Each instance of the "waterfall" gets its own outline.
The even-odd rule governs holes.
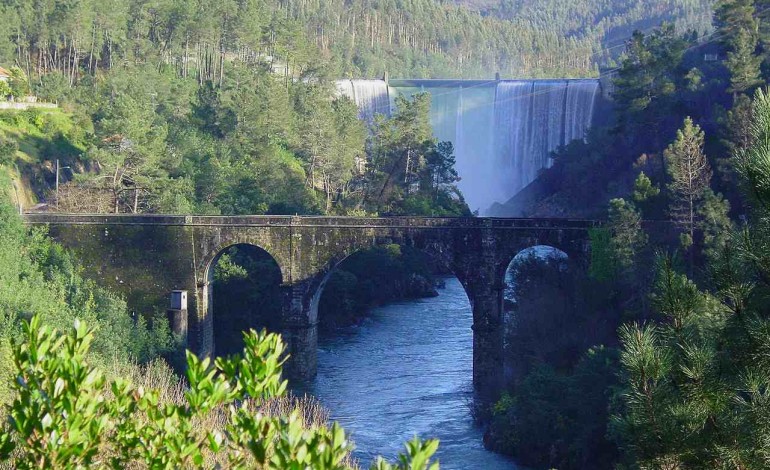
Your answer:
[[[371,123],[376,114],[390,115],[396,94],[408,97],[424,91],[432,94],[431,120],[436,138],[443,141],[451,141],[455,147],[456,168],[462,180],[458,184],[472,210],[486,211],[495,202],[505,203],[538,177],[539,171],[552,165],[551,153],[559,147],[577,139],[583,139],[593,120],[594,108],[599,92],[599,80],[578,80],[453,81],[449,80],[390,80],[389,85],[381,80],[345,80],[337,83],[340,93],[353,98],[361,111],[361,118]]]
[[[573,140],[584,138],[586,132],[593,120],[594,107],[599,90],[599,86],[595,80],[573,80],[568,83],[565,115],[570,118],[565,129],[566,134],[565,141],[569,142]]]
[[[370,124],[374,122],[375,116],[379,114],[381,115],[390,116],[391,112],[391,106],[388,85],[384,80],[341,80],[336,83],[338,91],[341,95],[346,96],[355,102],[360,111],[359,117],[363,120]]]
[[[534,84],[530,82],[502,82],[497,86],[495,102],[495,128],[494,135],[495,165],[504,176],[495,180],[499,196],[496,201],[505,200],[508,193],[517,192],[527,184],[527,179],[524,175],[529,173],[527,168],[531,162],[528,156],[532,147],[532,136],[534,128],[532,117],[532,105]]]
[[[465,113],[463,102],[463,89],[461,85],[459,89],[456,113],[455,128],[455,139],[453,143],[456,155],[459,152],[465,152],[464,139],[464,121],[463,117]]]
[[[566,122],[564,109],[567,86],[567,82],[538,81],[534,83],[531,106],[533,115],[530,130],[530,146],[524,149],[521,155],[511,155],[514,159],[523,158],[525,162],[521,179],[524,185],[528,184],[536,178],[540,170],[551,166],[550,152],[554,150],[564,143],[563,138],[564,122]],[[512,188],[512,196],[522,188]]]

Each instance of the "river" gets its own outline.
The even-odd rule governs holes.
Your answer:
[[[456,278],[447,278],[439,297],[391,304],[374,310],[361,325],[336,332],[331,336],[319,339],[318,377],[307,387],[307,391],[318,398],[351,435],[356,445],[355,455],[366,469],[377,454],[392,459],[403,449],[403,443],[417,435],[423,438],[434,437],[441,440],[437,456],[443,469],[518,469],[511,460],[488,451],[482,446],[482,430],[474,425],[469,406],[472,399],[472,314],[470,305],[462,286]]]

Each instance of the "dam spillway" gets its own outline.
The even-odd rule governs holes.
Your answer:
[[[336,83],[339,92],[353,100],[359,108],[361,119],[371,123],[377,114],[390,116],[394,110],[396,96],[410,97],[416,93],[427,92],[431,94],[431,121],[435,137],[441,141],[451,141],[455,147],[456,167],[461,180],[458,185],[472,210],[479,210],[482,214],[493,204],[506,202],[534,180],[542,169],[552,165],[551,152],[574,140],[584,138],[594,119],[594,112],[600,92],[599,79],[523,80],[341,80]]]

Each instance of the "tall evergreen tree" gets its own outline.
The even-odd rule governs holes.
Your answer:
[[[642,219],[640,214],[634,205],[622,199],[612,199],[609,205],[609,217],[608,224],[612,236],[610,244],[615,259],[621,271],[629,271],[639,259],[639,254],[647,242],[647,237],[642,228],[641,223]]]
[[[627,51],[615,82],[615,92],[614,97],[622,131],[629,139],[639,141],[652,141],[654,146],[658,148],[675,106],[678,93],[680,93],[685,72],[681,65],[687,45],[686,39],[679,36],[672,25],[669,24],[647,36],[637,30],[627,44]]]
[[[731,84],[729,91],[735,93],[744,93],[753,89],[761,83],[760,72],[760,66],[762,59],[757,53],[760,38],[759,33],[760,22],[756,15],[755,0],[720,0],[715,11],[715,20],[721,39],[727,50],[727,59],[725,63],[731,75]]]
[[[670,213],[673,219],[683,227],[686,235],[682,242],[687,249],[693,242],[698,220],[698,205],[702,200],[709,186],[712,174],[708,161],[703,150],[705,137],[703,131],[689,117],[685,119],[683,127],[677,132],[677,139],[666,149],[665,154],[670,181],[668,186],[670,199]]]

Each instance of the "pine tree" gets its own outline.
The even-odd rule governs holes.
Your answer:
[[[622,449],[628,468],[706,469],[723,468],[755,470],[768,468],[770,429],[767,410],[770,405],[770,364],[767,338],[770,333],[770,322],[767,318],[766,300],[770,290],[770,169],[770,99],[760,90],[753,104],[749,147],[736,151],[739,173],[756,205],[751,223],[738,233],[733,232],[724,218],[729,206],[706,189],[701,213],[712,220],[704,225],[707,239],[711,232],[718,234],[709,268],[711,292],[702,292],[685,276],[676,271],[676,263],[669,257],[660,258],[652,302],[662,321],[656,324],[626,326],[621,329],[623,380],[619,411],[613,420],[610,432]],[[699,130],[687,122],[678,140],[698,142]]]
[[[670,199],[670,212],[672,219],[684,227],[685,233],[683,244],[687,248],[692,244],[698,220],[698,204],[703,199],[705,192],[709,187],[712,171],[703,150],[705,137],[702,129],[689,118],[685,119],[683,127],[677,132],[677,138],[667,149],[664,154],[670,179],[668,187]]]
[[[642,170],[635,181],[633,196],[635,201],[639,203],[642,203],[659,195],[660,189],[651,182],[651,180]]]
[[[731,85],[728,91],[734,93],[744,93],[753,89],[762,83],[760,76],[760,65],[763,59],[754,53],[758,42],[751,34],[745,31],[738,34],[735,46],[727,55],[727,59],[725,64],[731,74]]]
[[[746,148],[740,149],[736,152],[737,170],[747,184],[747,188],[755,202],[765,209],[770,208],[770,157],[770,95],[758,89],[752,108],[752,121],[749,127],[749,135],[748,140],[753,143]]]
[[[728,91],[738,94],[747,92],[761,84],[760,71],[761,57],[756,53],[759,42],[759,21],[755,16],[756,11],[753,0],[721,0],[717,6],[715,13],[715,19],[722,41],[728,52],[725,64],[731,74],[731,85]]]
[[[655,148],[660,148],[662,135],[666,132],[669,117],[674,113],[676,103],[684,83],[685,72],[681,66],[688,42],[676,32],[673,25],[668,24],[646,36],[638,30],[628,42],[626,54],[615,82],[614,98],[618,112],[618,121],[624,133],[639,142],[648,143],[652,141]]]
[[[636,261],[639,253],[644,247],[647,242],[647,237],[641,226],[641,215],[632,203],[627,202],[623,199],[612,199],[609,205],[609,220],[608,226],[611,232],[612,236],[610,244],[619,268],[624,271],[630,270]]]

